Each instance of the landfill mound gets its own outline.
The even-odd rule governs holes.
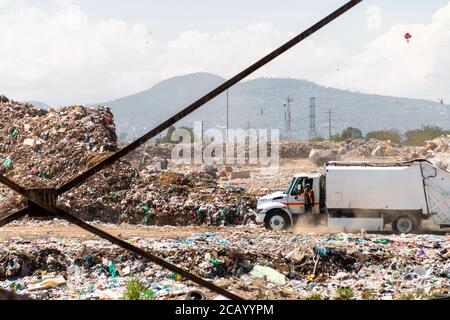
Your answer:
[[[238,188],[225,184],[218,184],[217,180],[207,174],[198,172],[191,172],[186,174],[170,172],[150,171],[145,171],[138,172],[126,162],[122,161],[99,173],[84,185],[62,196],[60,200],[60,205],[74,212],[80,217],[89,221],[95,220],[114,223],[127,223],[153,225],[175,225],[179,226],[192,225],[234,225],[250,223],[254,221],[256,217],[254,209],[256,207],[255,198],[245,192],[242,188]]]
[[[420,157],[428,160],[433,163],[440,168],[444,170],[450,171],[450,135],[445,135],[432,140],[427,142],[425,146],[418,151]]]
[[[177,173],[137,170],[126,160],[122,160],[95,175],[80,187],[65,194],[58,199],[59,204],[89,221],[96,220],[109,223],[144,223],[150,225],[177,225],[200,224],[223,225],[246,223],[254,218],[255,201],[243,189],[219,184],[210,175],[199,173]],[[118,150],[117,139],[112,112],[106,107],[87,108],[80,106],[75,106],[58,109],[36,109],[32,105],[19,103],[0,97],[0,173],[26,188],[55,188],[97,163],[110,154]],[[25,205],[24,199],[2,185],[0,191],[0,217]]]
[[[22,186],[28,188],[48,188],[55,187],[75,176],[88,167],[91,161],[100,154],[117,151],[117,138],[112,114],[108,107],[89,108],[78,106],[67,107],[59,109],[37,109],[31,105],[12,101],[4,97],[0,97],[0,172]]]

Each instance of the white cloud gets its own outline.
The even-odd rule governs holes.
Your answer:
[[[10,4],[11,0],[0,0],[0,9],[6,8],[6,7]]]
[[[153,39],[146,26],[115,19],[95,21],[78,7],[69,4],[63,0],[57,0],[56,10],[52,12],[3,0],[0,1],[0,49],[0,91],[14,98],[40,100],[54,104],[82,103],[104,101],[147,89],[155,83],[168,77],[192,72],[205,71],[228,77],[233,75],[293,36],[292,32],[287,34],[266,23],[253,23],[242,29],[227,29],[215,34],[188,29],[170,42],[157,38]],[[317,42],[316,38],[308,39],[299,46],[262,69],[254,76],[286,76],[309,79],[324,84],[350,89],[395,95],[420,96],[436,99],[448,93],[450,57],[450,4],[438,11],[429,25],[395,25],[388,33],[377,38],[358,55],[350,56],[344,49]],[[404,32],[410,32],[414,35],[410,44],[402,39]]]
[[[146,70],[151,70],[146,62],[152,56],[148,45],[149,35],[146,27],[142,25],[129,25],[123,21],[113,20],[94,22],[76,6],[67,6],[53,13],[48,13],[34,7],[24,6],[13,6],[0,14],[0,89],[5,93],[25,99],[39,99],[53,103],[72,103],[96,101],[127,93],[137,87],[137,83],[145,83],[148,79]]]
[[[168,77],[192,72],[205,71],[228,77],[233,75],[288,39],[293,34],[283,34],[267,23],[254,23],[245,28],[237,30],[228,29],[215,34],[191,30],[184,31],[175,39],[166,43],[154,41],[145,25],[132,25],[120,20],[92,21],[79,7],[65,4],[59,0],[57,11],[52,13],[46,12],[34,7],[17,5],[0,14],[0,89],[8,95],[22,99],[42,100],[54,104],[79,103],[104,101],[146,89],[153,84]],[[321,59],[321,66],[334,59],[327,56],[328,47],[308,41],[294,54],[280,58],[278,63],[261,71],[258,75],[276,74],[295,76],[304,73],[305,69],[316,72],[311,66],[310,59],[316,58]]]

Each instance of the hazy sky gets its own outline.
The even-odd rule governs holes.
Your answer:
[[[231,76],[346,2],[341,0],[308,1],[304,0],[229,0],[225,1],[187,0],[131,0],[127,1],[117,0],[0,0],[0,92],[19,100],[39,100],[54,105],[106,101],[147,89],[158,82],[172,76],[201,71],[215,73],[224,77]],[[450,2],[446,0],[381,0],[366,1],[313,36],[288,54],[276,60],[252,77],[266,76],[304,78],[324,85],[366,92],[450,101]],[[403,37],[407,31],[413,36],[409,44]]]

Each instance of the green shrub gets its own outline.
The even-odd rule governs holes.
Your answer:
[[[401,141],[401,136],[400,132],[394,129],[390,129],[392,130],[388,130],[372,131],[368,133],[367,132],[366,138],[369,139],[375,139],[385,141],[390,141],[393,143],[399,144]]]
[[[322,137],[320,136],[313,138],[308,141],[315,142],[322,142],[326,140]]]
[[[323,300],[323,296],[322,298],[321,294],[317,293],[312,293],[312,294],[305,298],[305,300]]]
[[[426,141],[432,140],[440,136],[444,135],[449,134],[449,131],[446,131],[439,127],[435,126],[426,126],[422,128],[415,130],[407,131],[405,134],[406,137],[405,144],[409,146],[421,146],[425,145]]]
[[[397,297],[396,300],[414,300],[416,298],[414,294],[415,293],[409,292],[408,293],[404,293]]]
[[[178,144],[182,141],[173,141],[172,138],[173,133],[177,130],[177,128],[173,126],[171,126],[167,131],[166,135],[162,138],[157,140],[156,144]],[[186,127],[182,127],[178,129],[180,129],[186,130],[190,133],[191,141],[190,140],[191,143],[195,142],[196,139],[194,135],[194,131],[192,128]],[[184,141],[185,143],[187,142],[185,141]]]
[[[154,292],[147,287],[144,283],[140,281],[134,276],[131,276],[126,282],[125,287],[125,291],[123,297],[124,300],[152,300],[156,297],[155,296]]]
[[[362,293],[361,298],[364,300],[374,300],[375,298],[375,296],[373,290],[364,290]]]
[[[334,300],[350,300],[354,297],[354,293],[353,289],[344,287],[338,287],[336,290],[334,297]]]
[[[356,128],[348,127],[347,129],[343,130],[341,134],[332,135],[331,140],[339,141],[343,141],[351,139],[362,139],[363,137],[362,131]]]

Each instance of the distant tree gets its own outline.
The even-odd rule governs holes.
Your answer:
[[[173,142],[172,137],[174,133],[177,129],[173,126],[171,126],[167,131],[166,135],[162,138],[157,140],[157,144],[177,144],[183,142],[181,141],[174,141]],[[189,132],[191,138],[191,142],[192,144],[195,140],[194,132],[193,128],[186,127],[182,127],[177,130],[184,130],[185,130]]]
[[[196,137],[195,137],[193,128],[182,126],[184,127],[179,128],[182,129],[187,130],[189,132],[191,139],[191,143],[194,143],[196,141]]]
[[[363,134],[362,131],[356,128],[350,127],[346,128],[348,129],[343,130],[341,134],[337,134],[332,136],[331,139],[337,141],[342,141],[354,139],[361,139],[363,138]]]
[[[322,142],[326,140],[322,137],[320,136],[319,136],[316,137],[309,140],[312,142]]]
[[[405,144],[409,146],[420,146],[424,145],[427,141],[432,140],[440,136],[445,135],[450,133],[449,131],[446,131],[439,127],[435,126],[425,126],[420,129],[408,131],[405,134],[406,137]]]
[[[367,133],[366,138],[369,139],[375,139],[385,141],[390,141],[394,143],[399,144],[401,141],[401,135],[399,131],[394,129],[390,129],[392,130],[388,130],[372,131]]]
[[[176,130],[176,128],[175,126],[171,126],[167,131],[165,136],[162,138],[157,140],[157,144],[168,144],[172,143],[171,138],[173,134]]]
[[[339,134],[335,134],[331,136],[330,140],[335,141],[341,141],[341,135]]]

